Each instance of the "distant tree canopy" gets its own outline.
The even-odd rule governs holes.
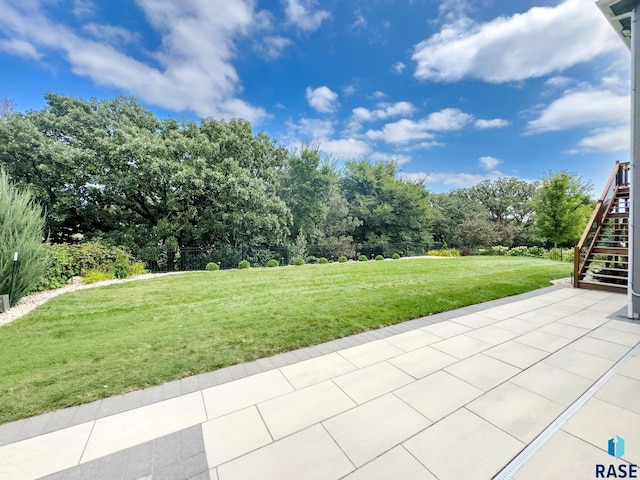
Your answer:
[[[366,159],[348,160],[340,168],[311,143],[290,151],[263,133],[254,134],[248,121],[235,119],[228,122],[205,118],[198,122],[159,118],[127,96],[103,101],[81,99],[50,93],[45,96],[47,104],[41,111],[15,112],[9,100],[2,111],[0,125],[0,165],[16,185],[27,187],[46,212],[48,237],[54,242],[64,242],[76,237],[129,247],[136,253],[148,248],[213,245],[296,245],[315,244],[334,245],[343,252],[352,242],[367,243],[440,242],[453,246],[471,247],[570,241],[578,226],[565,235],[549,227],[549,202],[544,197],[550,189],[574,198],[574,190],[551,187],[546,176],[542,185],[508,177],[484,181],[472,188],[431,195],[422,183],[402,178],[394,162],[372,162]],[[581,191],[579,203],[587,208],[588,194]],[[564,210],[575,209],[574,200]]]

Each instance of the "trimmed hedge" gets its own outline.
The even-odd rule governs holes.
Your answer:
[[[90,272],[100,272],[111,275],[115,278],[122,278],[147,273],[143,265],[122,248],[104,245],[97,242],[87,242],[89,243],[71,245],[65,244],[58,244],[47,246],[46,253],[48,257],[48,267],[44,275],[40,280],[35,291],[59,288],[67,284],[72,277],[77,276],[86,277]],[[98,278],[96,274],[92,273],[92,278]]]

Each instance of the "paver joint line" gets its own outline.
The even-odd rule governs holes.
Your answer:
[[[640,342],[628,351],[626,355],[619,360],[595,383],[573,403],[548,427],[531,442],[494,477],[494,480],[508,480],[565,424],[573,415],[607,383],[610,378],[640,350]]]

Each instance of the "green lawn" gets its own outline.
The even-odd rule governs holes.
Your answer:
[[[54,409],[78,404],[226,366],[259,358],[438,312],[527,291],[548,285],[550,279],[569,276],[571,264],[519,257],[464,257],[449,259],[419,259],[191,273],[157,278],[80,291],[56,297],[17,322],[0,328],[0,423],[30,416]]]

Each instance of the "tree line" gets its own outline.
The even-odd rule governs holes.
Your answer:
[[[339,166],[311,143],[290,151],[262,132],[254,134],[250,123],[236,118],[228,122],[211,119],[193,120],[159,119],[129,96],[100,101],[80,99],[49,92],[44,109],[37,111],[4,113],[0,119],[0,166],[17,186],[27,188],[46,212],[46,228],[51,242],[70,242],[80,238],[124,246],[137,253],[152,249],[218,245],[240,246],[314,244],[333,245],[337,254],[354,243],[439,243],[460,247],[560,244],[577,240],[592,209],[590,186],[572,173],[546,174],[541,180],[532,182],[506,177],[482,182],[471,188],[438,194],[429,193],[422,182],[402,178],[395,162],[372,162],[367,159],[352,159]]]

